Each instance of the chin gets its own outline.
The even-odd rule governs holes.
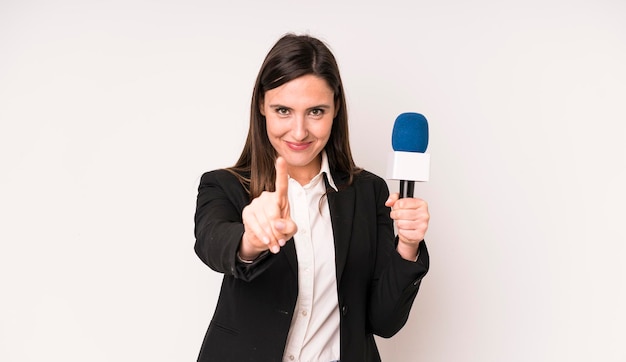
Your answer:
[[[292,167],[304,167],[308,165],[313,161],[311,160],[304,160],[285,157],[285,159],[288,165]]]
[[[317,156],[312,156],[314,157],[299,155],[288,154],[283,156],[289,166],[296,167],[303,167],[308,165],[315,161]]]

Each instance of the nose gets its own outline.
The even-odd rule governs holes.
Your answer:
[[[308,131],[306,125],[306,121],[305,116],[301,115],[296,115],[294,119],[294,121],[292,129],[292,135],[296,141],[301,141],[305,139],[308,135]]]

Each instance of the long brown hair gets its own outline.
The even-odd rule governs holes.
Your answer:
[[[349,176],[348,185],[352,182],[354,175],[360,171],[356,166],[353,160],[349,143],[347,107],[342,83],[337,63],[330,49],[319,39],[306,35],[287,34],[278,40],[268,53],[261,67],[254,86],[250,111],[250,123],[247,138],[239,159],[235,165],[228,169],[238,177],[253,199],[260,195],[263,191],[274,191],[275,175],[275,160],[277,155],[267,136],[266,120],[259,110],[266,91],[273,89],[301,76],[312,74],[325,80],[333,91],[337,114],[333,121],[330,137],[325,147],[331,171],[346,172]]]

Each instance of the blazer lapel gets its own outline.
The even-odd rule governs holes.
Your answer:
[[[281,253],[284,253],[292,269],[292,270],[297,277],[298,275],[298,267],[297,256],[294,241],[292,237],[281,249]]]
[[[331,217],[335,247],[337,281],[339,284],[345,266],[349,248],[349,244],[351,239],[355,199],[354,188],[350,187],[343,189],[339,186],[340,191],[335,192],[329,185],[325,174],[324,177],[327,185],[329,206]],[[334,181],[341,178],[333,176]],[[344,184],[344,180],[342,179],[338,184]]]

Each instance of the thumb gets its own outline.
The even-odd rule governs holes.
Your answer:
[[[399,193],[392,193],[394,194],[390,194],[389,198],[386,200],[385,205],[385,206],[389,207],[393,207],[398,199],[399,199]]]
[[[290,218],[285,218],[287,219],[279,219],[274,222],[274,226],[275,230],[284,235],[290,237],[294,235],[297,231],[297,226],[294,221]]]

